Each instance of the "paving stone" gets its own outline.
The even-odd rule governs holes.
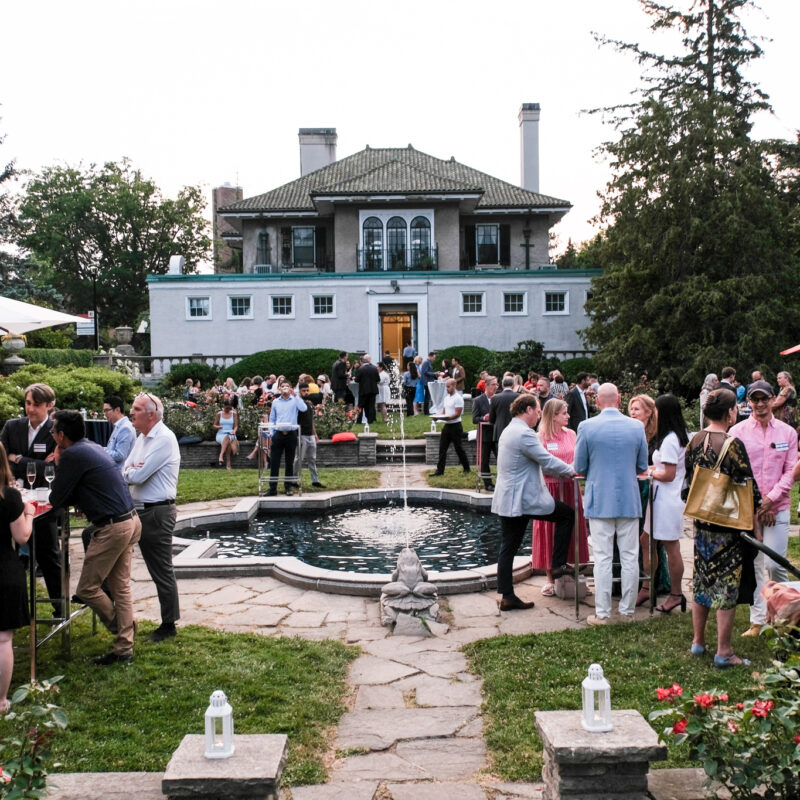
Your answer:
[[[310,641],[321,641],[333,639],[341,641],[344,637],[344,627],[332,626],[323,626],[316,628],[306,628],[280,627],[280,636],[287,638],[299,638],[306,639]]]
[[[68,773],[50,774],[47,778],[47,800],[89,800],[93,798],[108,800],[163,800],[164,796],[161,790],[162,773],[139,773]]]
[[[648,775],[648,791],[655,800],[702,800],[709,796],[704,787],[706,775],[702,768],[685,768],[683,769],[665,769],[651,770]],[[730,798],[729,792],[719,785],[715,785],[713,796],[717,798]]]
[[[347,623],[349,616],[348,612],[344,611],[332,611],[327,613],[326,620],[328,622],[334,622]]]
[[[437,637],[441,637],[445,636],[448,632],[450,626],[444,623],[440,622],[432,621],[428,621],[428,627],[432,635]]]
[[[238,578],[233,582],[250,589],[255,592],[260,594],[285,586],[280,580],[269,576],[249,576],[247,577]]]
[[[448,677],[455,673],[466,670],[467,666],[466,658],[462,653],[456,652],[420,652],[422,653],[395,656],[395,660],[422,670],[431,675],[442,677]]]
[[[429,678],[416,689],[416,704],[425,707],[460,706],[474,705],[479,707],[482,701],[480,684],[476,682],[468,683],[455,682],[442,679],[435,679]]]
[[[418,670],[412,667],[395,662],[366,655],[357,658],[350,666],[348,678],[349,682],[356,685],[367,684],[387,684],[417,672]]]
[[[374,685],[363,685],[358,688],[355,705],[356,710],[364,709],[393,708],[405,708],[405,703],[402,691],[394,686]]]
[[[424,779],[429,777],[425,771],[390,753],[373,753],[365,755],[354,756],[344,759],[331,773],[332,782],[337,783],[355,781],[403,781]]]
[[[534,800],[541,800],[544,788],[544,783],[512,783],[502,782],[500,783],[492,783],[487,786],[497,792],[501,798],[524,798]]]
[[[497,625],[500,619],[496,618],[491,626],[462,628],[451,630],[448,634],[448,638],[460,644],[468,644],[483,639],[492,638],[498,635],[498,629]]]
[[[468,723],[459,730],[456,735],[459,737],[470,738],[483,736],[484,727],[482,718],[478,715],[475,719]]]
[[[362,710],[347,712],[340,718],[337,737],[336,749],[365,748],[376,750],[387,749],[398,740],[416,738],[444,737],[451,736],[464,725],[477,715],[477,709],[473,707],[454,707],[452,708],[425,708],[382,710]]]
[[[475,784],[453,783],[438,783],[388,784],[387,789],[391,794],[392,800],[486,800],[487,795],[481,787]]]
[[[446,598],[457,624],[463,624],[461,618],[478,617],[483,617],[498,613],[495,593],[489,594],[483,594],[471,593],[473,594],[453,595]]]
[[[238,607],[238,610],[233,613],[216,616],[222,616],[221,623],[242,626],[251,625],[255,627],[275,627],[282,621],[291,616],[287,609],[280,607],[276,608],[270,607]]]
[[[356,596],[339,595],[308,591],[289,604],[292,611],[338,611],[360,613],[365,613],[365,598]]]
[[[425,770],[438,780],[467,780],[486,766],[486,748],[482,739],[472,738],[452,738],[448,739],[429,739],[397,743],[396,753],[399,757]]]
[[[287,605],[293,602],[306,593],[306,590],[284,584],[279,587],[264,593],[260,596],[267,602],[274,605]]]
[[[392,632],[394,637],[428,637],[433,635],[425,624],[420,618],[407,614],[400,613],[397,618]]]
[[[459,650],[459,645],[428,638],[416,640],[398,639],[389,636],[380,641],[370,642],[364,645],[363,649],[370,654],[380,658],[394,659],[400,656],[412,656],[421,652],[450,652]]]
[[[357,624],[348,623],[346,638],[347,643],[354,643],[385,639],[389,634],[389,630],[380,626],[369,626],[360,620]]]
[[[197,599],[196,602],[200,605],[206,607],[213,607],[239,603],[246,601],[253,597],[255,593],[253,591],[242,586],[230,585],[212,592]]]
[[[292,800],[372,800],[378,786],[378,780],[358,782],[353,781],[312,786],[292,787]]]
[[[218,578],[194,578],[190,579],[184,578],[178,580],[179,592],[181,597],[192,595],[207,595],[218,590],[225,585],[224,581]],[[145,567],[146,580],[152,582],[147,573]],[[154,593],[156,588],[153,588]]]
[[[284,619],[282,624],[287,627],[300,628],[315,628],[321,626],[325,620],[326,615],[325,612],[292,612]]]

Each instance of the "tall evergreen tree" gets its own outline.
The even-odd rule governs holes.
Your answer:
[[[786,225],[787,204],[777,181],[769,144],[750,139],[753,113],[769,108],[766,95],[742,74],[750,61],[761,56],[761,48],[748,36],[740,21],[740,12],[753,5],[751,0],[692,0],[687,11],[648,0],[638,0],[656,29],[678,29],[682,35],[682,51],[674,56],[659,55],[634,44],[603,40],[634,56],[645,69],[642,88],[632,104],[613,109],[618,138],[601,146],[611,161],[613,176],[602,194],[600,219],[606,229],[596,248],[604,274],[593,282],[591,300],[586,304],[593,320],[583,334],[587,343],[598,347],[597,364],[607,374],[646,372],[664,388],[691,395],[707,372],[716,371],[729,362],[744,371],[755,364],[778,365],[780,346],[800,335],[800,324],[792,321],[800,291],[791,234]]]

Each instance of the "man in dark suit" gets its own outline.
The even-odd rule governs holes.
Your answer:
[[[0,441],[5,449],[15,478],[26,481],[27,465],[32,462],[36,467],[36,487],[45,487],[44,472],[45,463],[54,463],[56,444],[52,434],[52,423],[48,415],[55,402],[55,393],[51,387],[42,383],[35,383],[25,389],[25,417],[8,420],[0,433]],[[57,521],[53,513],[34,520],[33,531],[36,559],[42,570],[49,596],[53,601],[54,615],[59,618],[62,613],[61,603],[54,600],[61,596],[61,556],[58,541]],[[31,563],[31,570],[37,568]]]
[[[347,351],[340,351],[338,360],[332,365],[331,374],[331,388],[334,394],[335,401],[346,401],[346,397],[348,389],[347,382]]]
[[[577,433],[578,424],[589,417],[588,406],[588,402],[585,396],[585,391],[589,388],[591,379],[587,373],[579,373],[576,378],[576,385],[567,394],[564,398],[567,404],[567,408],[569,415],[568,427]]]
[[[520,395],[513,390],[514,377],[508,376],[503,378],[502,384],[503,390],[492,398],[490,413],[490,422],[493,427],[493,439],[496,446],[503,431],[511,421],[510,405]]]
[[[491,401],[497,392],[498,380],[493,376],[486,376],[485,381],[485,391],[473,399],[472,412],[473,423],[477,425],[484,423],[479,429],[481,448],[481,455],[479,467],[480,475],[487,490],[492,490],[494,486],[490,471],[490,458],[492,451],[497,457],[497,447],[493,435],[493,428],[490,423]]]
[[[375,401],[378,393],[379,379],[379,374],[377,368],[371,362],[371,355],[365,354],[362,358],[362,364],[357,373],[354,379],[359,386],[359,405],[366,417],[367,422],[371,424],[375,422],[376,416]]]

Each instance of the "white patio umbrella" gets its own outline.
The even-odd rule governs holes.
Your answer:
[[[80,317],[60,312],[0,296],[0,333],[22,334],[34,330],[67,323],[75,323],[85,321]]]

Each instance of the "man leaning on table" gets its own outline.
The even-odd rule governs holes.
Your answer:
[[[163,406],[160,399],[149,393],[142,393],[136,397],[131,407],[131,419],[138,436],[122,471],[141,519],[142,529],[140,548],[149,573],[156,587],[160,605],[161,624],[149,637],[152,642],[160,642],[176,635],[175,622],[180,618],[178,589],[172,562],[172,536],[176,518],[175,500],[180,462],[180,451],[175,435],[163,422]]]
[[[130,575],[133,546],[140,538],[141,524],[128,489],[118,468],[101,446],[85,439],[85,426],[81,413],[63,409],[55,414],[52,434],[57,444],[55,460],[59,467],[51,489],[50,501],[54,508],[71,504],[81,509],[91,523],[92,532],[76,591],[77,599],[91,607],[115,637],[112,652],[94,659],[96,665],[107,665],[130,662],[133,658],[134,632],[133,610],[130,586]],[[101,588],[105,580],[111,596]]]

